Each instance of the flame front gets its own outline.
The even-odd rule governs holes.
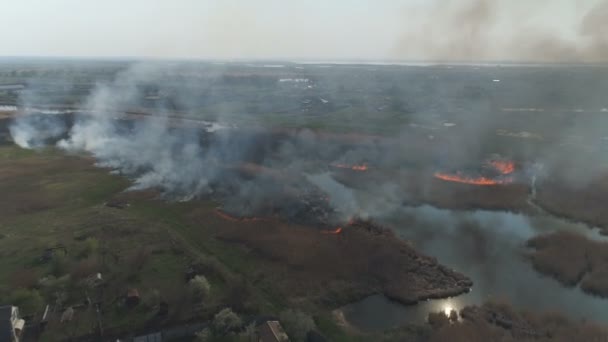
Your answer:
[[[367,171],[369,169],[368,168],[367,164],[352,165],[342,164],[331,164],[332,168],[333,167],[344,169],[349,169],[354,171],[363,172]]]
[[[342,227],[337,227],[336,229],[332,230],[326,230],[320,232],[323,234],[329,234],[336,235],[341,233],[343,229]]]
[[[511,161],[490,161],[489,164],[498,171],[502,174],[505,175],[513,173],[515,170],[515,164]]]
[[[479,177],[475,178],[462,176],[458,174],[448,174],[444,173],[436,172],[433,177],[446,181],[468,184],[475,185],[486,186],[497,185],[508,184],[512,182],[512,178],[500,179],[493,179],[485,177]]]

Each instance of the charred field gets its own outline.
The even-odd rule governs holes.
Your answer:
[[[585,242],[581,229],[570,238],[535,236],[562,229],[529,223],[537,218],[587,223],[587,229],[608,227],[602,205],[608,198],[605,185],[608,174],[604,128],[608,123],[608,103],[595,92],[581,92],[582,85],[605,91],[606,68],[596,66],[454,67],[284,65],[278,69],[252,65],[105,65],[103,72],[86,63],[62,76],[86,80],[57,91],[50,76],[38,75],[30,83],[16,71],[9,81],[28,84],[21,94],[1,93],[0,122],[0,299],[19,303],[34,320],[48,303],[56,312],[43,336],[50,341],[99,336],[98,314],[84,298],[99,304],[106,337],[132,336],[158,327],[169,328],[198,321],[211,321],[216,313],[227,306],[251,322],[263,315],[280,316],[289,309],[309,315],[316,330],[332,340],[403,340],[441,340],[452,331],[474,335],[473,326],[483,325],[475,336],[511,336],[568,333],[539,327],[542,321],[567,322],[568,311],[550,317],[515,312],[510,306],[472,302],[457,308],[461,321],[434,316],[426,322],[374,334],[349,328],[331,314],[343,306],[378,294],[409,307],[431,299],[458,298],[478,289],[486,299],[504,294],[486,287],[500,270],[480,274],[476,268],[495,269],[508,264],[493,264],[498,250],[514,251],[503,258],[529,257],[523,266],[554,277],[568,286],[579,282],[593,294],[604,294],[604,272],[599,266],[585,276],[585,255],[604,246]],[[190,275],[204,275],[212,288],[202,301],[190,291]],[[458,263],[436,251],[451,243],[460,245],[467,262]],[[141,306],[124,308],[123,295],[135,287],[141,295]],[[60,323],[60,313],[71,306],[80,314],[71,323]],[[603,329],[574,323],[572,327],[601,335]],[[516,323],[518,329],[506,327],[495,312]],[[103,285],[91,287],[90,278],[102,273]],[[597,251],[590,262],[598,266],[606,257]],[[169,314],[158,317],[160,305],[169,305]],[[590,316],[581,304],[575,318]],[[558,253],[570,248],[576,260]],[[509,301],[519,295],[515,290],[505,295]],[[536,254],[526,249],[528,239]],[[526,287],[525,279],[513,287]]]

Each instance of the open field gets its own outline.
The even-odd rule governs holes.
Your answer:
[[[474,278],[484,299],[501,287],[491,282],[506,258],[520,257],[522,244],[535,232],[551,231],[528,224],[556,216],[608,227],[604,211],[607,138],[602,128],[608,123],[605,97],[579,92],[579,88],[604,85],[605,68],[553,67],[350,66],[286,64],[280,67],[237,63],[221,66],[210,63],[177,64],[83,63],[66,68],[58,64],[0,68],[0,77],[8,83],[0,95],[0,157],[0,301],[18,304],[30,322],[35,322],[46,304],[51,304],[51,318],[42,337],[50,341],[89,337],[101,331],[108,338],[179,327],[186,323],[209,324],[220,310],[229,306],[248,323],[265,316],[278,317],[293,308],[332,341],[398,339],[397,335],[370,336],[337,324],[332,310],[378,293],[402,304],[466,293]],[[600,246],[575,236],[570,239],[541,237],[530,242],[539,248],[530,256],[537,270],[570,285],[578,283],[589,293],[602,294],[605,279]],[[403,328],[424,341],[471,329],[470,324],[453,322],[445,330],[423,324]],[[520,335],[483,327],[475,338],[516,338]],[[463,249],[454,259],[470,254],[470,261],[444,259],[452,250]],[[380,227],[366,218],[388,221],[397,234]],[[74,309],[74,319],[61,323],[61,315]],[[409,230],[411,243],[395,236]],[[140,303],[128,309],[128,293]],[[531,265],[521,262],[531,275],[538,277]],[[521,280],[509,294],[531,281]],[[413,246],[426,250],[431,256],[420,255]],[[442,267],[433,256],[457,269]],[[145,190],[124,191],[132,185]]]
[[[386,231],[363,222],[350,224],[341,235],[323,234],[319,230],[270,220],[247,222],[234,222],[217,214],[215,203],[202,201],[171,203],[159,200],[156,191],[123,192],[130,182],[95,166],[87,156],[67,155],[52,149],[26,150],[13,146],[2,146],[0,150],[0,248],[2,255],[0,263],[1,300],[21,305],[24,314],[37,319],[46,304],[51,304],[53,313],[43,336],[47,341],[92,334],[98,328],[94,305],[83,304],[88,297],[92,303],[100,303],[102,324],[105,334],[133,333],[193,320],[209,319],[225,305],[246,316],[263,314],[277,315],[287,308],[300,308],[322,322],[330,309],[373,293],[381,292],[408,303],[421,299],[456,294],[467,289],[471,284],[465,277],[440,266],[432,259],[421,255]],[[188,291],[185,276],[189,267],[206,276],[211,284],[211,294],[200,304],[193,302]],[[131,310],[124,306],[125,294],[131,288],[138,288],[142,304]],[[67,307],[74,307],[75,314],[72,322],[58,323],[61,314]],[[333,328],[330,320],[318,325],[328,334],[343,334]],[[160,302],[169,303],[168,317],[157,317]],[[89,279],[99,271],[103,278],[101,284],[92,286]],[[44,260],[46,248],[55,248],[51,256]]]

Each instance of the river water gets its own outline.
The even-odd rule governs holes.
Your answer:
[[[564,287],[555,280],[537,273],[526,259],[525,241],[536,235],[561,230],[575,231],[595,240],[607,240],[598,231],[579,223],[571,222],[544,214],[533,216],[503,212],[480,211],[462,212],[440,209],[428,206],[401,208],[382,223],[393,228],[399,236],[412,242],[418,250],[437,258],[439,262],[469,276],[474,282],[471,292],[452,298],[422,302],[411,306],[405,306],[389,300],[381,295],[375,295],[340,308],[345,318],[352,326],[364,331],[380,331],[408,322],[415,323],[425,322],[429,312],[459,310],[468,305],[479,304],[488,299],[505,299],[512,303],[515,308],[546,311],[558,311],[577,319],[586,319],[608,324],[608,300],[583,293],[579,288]]]

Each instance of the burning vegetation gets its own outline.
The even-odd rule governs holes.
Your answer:
[[[438,172],[434,173],[434,177],[443,181],[460,183],[481,186],[489,186],[510,184],[513,183],[513,178],[505,176],[512,174],[515,170],[515,165],[513,161],[492,160],[485,163],[486,169],[490,169],[492,173],[496,173],[497,175],[493,177],[487,176],[469,176],[460,171],[453,173],[448,173]]]
[[[483,177],[477,177],[477,178],[465,176],[459,173],[451,174],[436,172],[433,177],[444,181],[461,183],[482,186],[488,186],[495,185],[508,184],[512,183],[512,178],[500,179],[494,179]]]
[[[346,169],[359,172],[363,172],[368,171],[368,166],[366,163],[360,164],[351,165],[347,164],[335,163],[330,165],[333,166],[331,167],[342,169]]]
[[[434,258],[424,256],[389,231],[368,221],[355,219],[345,223],[355,212],[365,212],[375,218],[388,213],[393,206],[426,204],[455,209],[525,210],[528,205],[528,185],[519,181],[519,163],[494,156],[498,153],[509,154],[524,165],[535,148],[521,148],[514,143],[502,144],[503,140],[483,141],[460,126],[394,126],[400,130],[394,138],[376,135],[387,128],[370,125],[379,121],[385,127],[387,121],[378,120],[381,110],[353,126],[339,128],[367,130],[356,134],[329,133],[303,129],[280,130],[264,128],[267,118],[234,117],[230,125],[212,124],[171,114],[169,122],[153,113],[161,103],[143,109],[152,111],[150,115],[121,115],[132,108],[142,108],[136,94],[125,103],[117,100],[155,83],[170,83],[165,76],[148,76],[146,69],[126,72],[116,80],[93,90],[82,113],[59,116],[22,115],[14,121],[4,135],[24,147],[35,148],[51,144],[70,152],[86,152],[97,159],[98,164],[135,180],[131,190],[157,189],[168,199],[221,203],[221,209],[205,204],[178,218],[193,224],[166,228],[178,237],[183,234],[220,255],[228,250],[232,269],[242,270],[255,288],[259,279],[281,300],[317,304],[333,307],[378,292],[408,305],[422,299],[451,296],[466,292],[472,284],[465,276],[439,265]],[[563,247],[542,247],[545,242],[538,240],[533,261],[538,270],[549,274],[564,272],[566,281],[579,283],[587,292],[605,295],[606,273],[600,262],[608,258],[602,253],[592,251],[603,247],[563,238]],[[270,73],[262,78],[252,75],[271,85],[267,88],[253,87],[249,81],[240,85],[242,77],[213,80],[192,98],[205,100],[193,109],[206,108],[205,113],[217,107],[213,93],[230,99],[241,89],[253,89],[250,98],[240,99],[246,106],[235,112],[259,111],[285,113],[265,106],[275,103],[259,93],[278,94]],[[587,196],[593,191],[603,196],[594,184],[588,189],[571,189],[572,196],[563,196],[563,189],[545,182],[539,189],[538,202],[555,211],[590,220],[605,219],[601,198]],[[61,204],[50,191],[46,198],[35,193],[27,198],[21,193],[6,198],[4,214],[34,213]],[[402,108],[410,117],[436,107],[436,98],[433,94],[420,108],[407,108],[410,104],[392,103],[393,109]],[[470,168],[436,170],[434,161],[447,153],[453,157],[454,165],[476,165]],[[3,172],[12,193],[14,184],[39,184],[35,181],[13,181],[23,172]],[[244,260],[256,267],[242,267],[230,245],[246,246]],[[320,113],[332,113],[332,103],[319,102],[318,107],[305,108]],[[461,92],[441,99],[448,108],[461,101]],[[550,266],[564,251],[568,252],[564,268]],[[346,87],[344,93],[360,95],[371,90]],[[162,94],[183,93],[178,89],[160,89]],[[325,69],[315,82],[321,84],[329,71]],[[516,119],[487,115],[497,122]],[[359,76],[349,68],[341,77]],[[166,247],[160,243],[167,252],[177,248],[178,242]],[[492,139],[513,139],[507,135],[492,135]],[[510,102],[498,96],[511,92],[500,90],[495,99]],[[17,165],[6,158],[5,169]],[[113,210],[107,215],[125,215],[123,211]],[[395,94],[410,91],[393,86]],[[469,153],[472,146],[479,147],[478,154]],[[257,119],[262,127],[250,128]],[[396,96],[378,98],[379,103]],[[281,94],[281,100],[295,98]],[[22,164],[24,170],[37,169]],[[484,90],[474,96],[485,96]],[[580,243],[581,248],[568,248]]]
[[[342,227],[337,227],[336,229],[332,230],[325,230],[321,231],[322,234],[333,235],[337,235],[341,233],[342,233],[343,229]]]
[[[506,175],[513,173],[515,170],[515,166],[514,162],[510,161],[488,161],[489,165],[501,173],[501,174]]]

